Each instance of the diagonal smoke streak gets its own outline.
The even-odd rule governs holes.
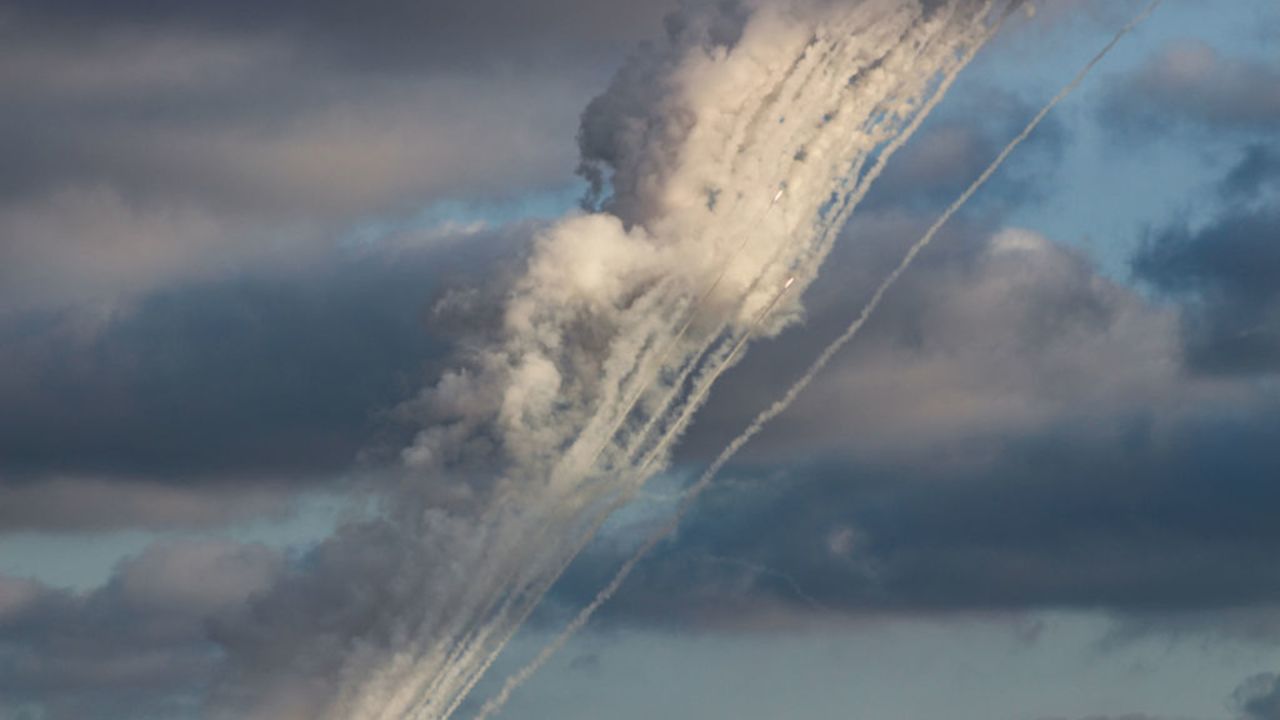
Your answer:
[[[1047,115],[1079,86],[1092,70],[1118,43],[1157,9],[1163,0],[1153,0],[1128,23],[1061,89],[1002,151],[975,181],[947,208],[921,238],[915,242],[892,272],[883,280],[859,314],[846,330],[824,349],[805,374],[793,384],[781,398],[763,412],[736,438],[728,445],[686,493],[674,515],[645,541],[623,564],[612,579],[533,660],[508,678],[499,692],[481,708],[476,720],[484,720],[502,708],[514,692],[535,673],[588,622],[596,610],[614,595],[642,559],[673,532],[697,500],[732,457],[770,421],[785,411],[842,348],[855,337],[881,303],[885,295],[942,228],[990,178],[1042,122]]]
[[[446,711],[444,717],[451,715],[480,677],[492,665],[502,648],[536,606],[537,601],[542,597],[571,561],[592,538],[610,515],[630,500],[633,494],[649,475],[654,464],[664,458],[667,448],[678,438],[706,397],[714,381],[730,367],[767,313],[752,323],[752,330],[743,335],[714,366],[714,370],[700,380],[692,395],[679,410],[678,415],[648,454],[638,470],[632,473],[633,478],[599,514],[571,552],[567,553],[560,569],[546,578],[542,587],[530,594],[530,602],[463,692]],[[908,139],[953,83],[958,74],[980,48],[999,28],[998,22],[980,41],[970,48],[961,62],[949,71],[906,128],[900,131],[878,156],[872,170],[859,176],[853,190],[846,194],[840,211],[831,222],[842,224],[884,168],[890,155]],[[660,407],[666,407],[674,403],[675,396],[696,364],[696,358],[688,364]],[[654,415],[638,435],[641,443],[662,415]],[[820,262],[831,247],[828,239],[824,247],[814,254],[812,262]],[[747,291],[751,292],[763,275],[757,277]],[[766,308],[771,311],[780,295]],[[834,231],[823,235],[834,236]]]
[[[670,426],[660,441],[649,453],[639,472],[635,473],[633,483],[642,483],[654,462],[664,457],[666,449],[683,430],[694,412],[702,402],[715,379],[732,363],[751,334],[747,332],[715,366],[713,370],[697,384],[693,396],[685,402],[678,417]],[[838,219],[846,216],[882,169],[889,156],[919,124],[949,86],[958,72],[968,61],[990,34],[986,34],[966,55],[964,59],[948,72],[922,107],[918,108],[907,128],[890,137],[894,140],[878,155],[874,170],[859,178],[854,188],[845,199],[843,212],[837,214]],[[598,518],[572,552],[566,554],[565,565],[591,537],[607,515],[628,498],[630,488],[624,487],[621,494]],[[562,570],[550,575],[539,590],[528,595],[534,605]],[[498,645],[494,653],[481,667],[481,672],[489,667],[501,646],[506,644],[504,639]],[[533,608],[530,604],[513,625],[511,633]],[[826,250],[810,255],[812,261],[820,261]],[[446,716],[456,708],[461,699],[457,699],[446,712]],[[656,417],[650,421],[641,435],[646,435]],[[762,277],[758,276],[753,285]]]
[[[587,466],[594,470],[603,454],[613,442],[618,433],[622,430],[637,405],[667,364],[676,348],[685,337],[701,309],[725,279],[730,266],[725,262],[713,280],[686,312],[685,319],[675,334],[664,347],[653,367],[649,367],[642,359],[636,371],[643,378],[635,391],[619,413],[616,421],[605,435],[604,440],[592,454]],[[747,248],[752,236],[745,233],[742,241],[726,260],[742,253]],[[783,193],[780,189],[761,216],[761,223],[777,204]],[[648,426],[640,432],[641,439],[647,432]],[[677,386],[683,383],[679,380]]]

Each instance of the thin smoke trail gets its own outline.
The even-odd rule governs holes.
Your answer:
[[[707,561],[721,564],[738,566],[751,572],[755,575],[772,577],[785,583],[793,594],[817,610],[824,611],[829,609],[811,594],[804,590],[794,577],[789,574],[770,567],[743,559],[723,556],[707,553],[703,553],[698,556]]]
[[[711,383],[729,367],[760,325],[791,287],[794,279],[790,279],[766,307],[758,314],[748,330],[735,344],[727,356],[717,365],[709,382],[701,388],[703,395],[709,388]],[[695,403],[690,403],[680,417],[680,421],[671,426],[658,445],[653,448],[646,457],[644,462],[634,475],[644,477],[650,467],[658,457],[663,441],[668,441],[675,433],[679,431],[697,406]],[[590,532],[579,547],[585,546],[618,505],[610,505],[609,510],[599,515]],[[477,716],[477,720],[488,717],[491,711],[487,702]],[[490,658],[484,669],[487,669],[497,657]],[[629,498],[631,493],[624,493],[620,499]],[[461,703],[461,697],[454,704],[454,709]]]
[[[657,445],[651,449],[644,462],[635,473],[636,478],[645,478],[649,470],[662,456],[663,450],[686,425],[694,413],[700,406],[716,380],[728,369],[764,321],[776,307],[796,280],[793,276],[785,284],[766,307],[762,309],[743,335],[734,345],[726,357],[721,360],[686,404],[684,409],[677,421],[670,426]]]
[[[784,396],[760,414],[738,437],[734,439],[690,488],[671,519],[649,537],[623,564],[612,579],[597,595],[532,661],[508,678],[499,693],[481,708],[475,720],[485,720],[504,706],[513,692],[533,675],[588,622],[596,610],[614,595],[642,559],[674,531],[699,497],[733,456],[770,421],[785,411],[840,350],[853,339],[880,304],[886,294],[942,228],[990,178],[1042,122],[1047,115],[1079,86],[1092,70],[1126,36],[1149,17],[1161,4],[1163,0],[1153,0],[1128,23],[1058,92],[964,192],[951,204],[917,242],[911,246],[898,265],[881,283],[855,320],[819,356],[804,375],[792,385]]]

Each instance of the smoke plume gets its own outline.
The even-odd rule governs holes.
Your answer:
[[[931,243],[939,231],[997,171],[1018,146],[1023,143],[1055,107],[1078,87],[1092,70],[1119,42],[1158,7],[1162,0],[1153,0],[1136,18],[1123,27],[1108,44],[1087,63],[1067,85],[1063,87],[1001,151],[987,168],[943,212],[918,240],[910,246],[898,264],[880,283],[860,312],[843,332],[827,345],[801,377],[793,383],[781,397],[757,416],[715,459],[686,492],[673,516],[648,537],[621,566],[609,582],[534,659],[508,678],[496,696],[483,705],[477,719],[484,720],[501,709],[514,691],[543,666],[575,634],[585,626],[595,612],[617,592],[641,560],[674,531],[696,501],[730,460],[773,419],[785,412],[842,348],[857,335],[882,302],[886,294],[907,270],[921,251]],[[787,579],[798,594],[805,596],[794,582]]]

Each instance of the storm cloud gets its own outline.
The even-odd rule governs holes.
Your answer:
[[[454,349],[449,323],[458,322],[457,292],[483,271],[492,279],[509,263],[501,258],[519,246],[533,229],[517,225],[459,236],[451,240],[339,257],[289,273],[253,272],[149,294],[129,306],[98,316],[77,310],[25,314],[0,323],[0,345],[7,359],[0,371],[0,529],[207,526],[245,515],[278,510],[294,491],[332,486],[346,475],[393,461],[410,428],[399,422],[396,409]]]

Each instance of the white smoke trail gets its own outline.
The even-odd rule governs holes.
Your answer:
[[[719,472],[767,423],[785,411],[842,348],[853,339],[880,305],[885,295],[942,228],[990,178],[1042,122],[1049,113],[1078,87],[1093,69],[1118,43],[1157,9],[1163,0],[1154,0],[1117,33],[1032,119],[1004,148],[976,180],[954,201],[910,248],[896,267],[880,284],[859,314],[843,333],[827,346],[810,367],[779,400],[758,415],[746,429],[730,443],[687,491],[673,516],[647,539],[623,564],[612,579],[534,659],[507,679],[498,693],[481,708],[476,720],[484,720],[500,710],[515,691],[535,673],[583,627],[597,610],[615,594],[641,560],[672,533]]]
[[[350,641],[334,701],[300,717],[357,720],[448,717],[457,707],[538,601],[612,510],[668,461],[669,451],[720,374],[733,363],[755,332],[772,333],[796,316],[796,301],[830,248],[837,230],[865,194],[891,154],[911,135],[1016,0],[788,0],[751,5],[716,2],[708,13],[687,12],[671,24],[667,43],[637,56],[583,118],[582,144],[588,169],[611,171],[612,196],[603,211],[568,217],[540,236],[524,276],[510,294],[500,340],[474,350],[469,365],[446,376],[420,400],[427,426],[404,457],[419,473],[494,478],[468,487],[476,497],[460,509],[443,509],[406,493],[392,510],[417,553],[440,559],[439,576],[414,577],[406,586],[424,596],[406,602],[369,643],[361,635]],[[797,280],[774,316],[779,289],[790,276]]]
[[[559,568],[553,572],[545,573],[535,589],[525,591],[519,605],[508,603],[503,609],[514,614],[514,621],[505,624],[493,623],[465,642],[459,653],[455,653],[451,667],[470,670],[470,678],[462,689],[452,694],[453,701],[440,715],[445,718],[451,716],[465,699],[467,694],[492,664],[510,639],[569,564],[595,535],[618,505],[615,500],[604,511],[596,513],[595,519],[577,542],[572,552],[563,554]],[[662,448],[669,443],[672,434],[682,427],[716,379],[729,367],[761,324],[795,281],[791,278],[768,305],[760,311],[747,330],[696,391],[695,396],[686,403],[680,422],[676,423],[631,474],[642,481],[649,475],[654,464],[661,458]],[[488,656],[474,664],[468,661],[471,656],[483,649],[478,646],[494,632],[504,631],[502,638],[487,649]],[[439,681],[421,692],[412,715],[424,712]],[[682,335],[688,327],[696,310],[697,304],[678,334]],[[722,272],[711,285],[712,290],[724,276]],[[624,411],[623,420],[634,404],[632,400]],[[647,434],[651,424],[639,434]]]
[[[750,336],[749,331],[730,347],[727,355],[719,355],[720,359],[714,363],[714,369],[699,379],[697,387],[679,410],[678,415],[646,457],[639,470],[631,472],[632,482],[641,483],[647,478],[656,460],[664,458],[668,447],[683,432],[694,412],[704,400],[712,384],[732,363]],[[870,184],[880,173],[889,154],[903,143],[907,136],[912,133],[954,80],[958,72],[982,43],[978,43],[965,57],[962,63],[952,69],[905,130],[900,133],[877,158],[874,169],[861,178],[845,201],[843,210],[831,222],[841,222],[865,193]],[[629,499],[630,487],[624,485],[616,499],[597,515],[597,520],[578,542],[574,550],[564,555],[565,566],[591,538],[610,513]],[[545,578],[545,586],[529,595],[530,602],[511,628],[507,637],[514,632],[536,603],[562,571],[564,567]],[[660,407],[669,405],[694,366],[692,360]],[[497,644],[489,658],[479,667],[482,674],[490,666],[505,643],[505,639]],[[654,415],[638,435],[643,441],[661,415]],[[453,712],[462,699],[460,695],[446,711],[446,717]],[[826,254],[824,249],[812,254],[818,261]],[[480,678],[476,673],[466,691]],[[752,292],[759,277],[747,291]]]

